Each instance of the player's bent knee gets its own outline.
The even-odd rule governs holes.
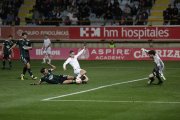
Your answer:
[[[31,67],[29,63],[26,64],[27,68],[30,68]]]
[[[69,76],[68,74],[67,78],[68,80],[72,80],[76,77],[72,76]]]
[[[86,71],[82,69],[80,72],[81,75],[83,75],[87,73]]]
[[[155,78],[153,77],[156,77],[152,74],[150,74],[149,77],[150,80],[154,80]]]

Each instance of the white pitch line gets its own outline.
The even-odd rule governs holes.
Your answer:
[[[153,68],[151,67],[118,67],[120,66],[116,67],[115,66],[113,67],[98,67],[94,66],[92,67],[85,67],[88,68],[92,69],[90,68],[95,69],[93,68],[100,69],[112,69],[110,68],[115,69],[148,69],[146,68],[151,69]],[[171,70],[176,70],[180,69],[180,68],[176,67],[172,68],[173,67],[167,67],[164,69]],[[31,66],[34,68],[39,68],[39,66]],[[21,66],[19,66],[16,68],[21,68]]]
[[[104,100],[50,100],[48,101],[61,102],[88,102],[103,103],[145,103],[160,104],[180,104],[180,102],[176,101],[178,102],[166,101],[132,101],[134,100],[130,101],[118,101]]]
[[[147,79],[148,78],[143,78],[139,79],[128,81],[116,83],[107,85],[101,86],[94,88],[90,89],[77,92],[66,94],[58,96],[52,97],[47,98],[42,100],[42,101],[46,101],[51,100],[58,98],[61,98],[74,95],[88,92],[93,91],[104,88],[118,85],[129,83],[140,81]]]

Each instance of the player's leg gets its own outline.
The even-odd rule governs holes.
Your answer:
[[[44,55],[42,63],[46,63],[47,54],[46,51],[43,51],[43,55]]]
[[[51,49],[48,49],[47,52],[47,57],[48,63],[51,63]]]
[[[75,80],[76,78],[76,77],[68,75],[67,78],[69,80]]]
[[[81,80],[80,79],[76,79],[76,77],[67,75],[63,75],[59,76],[61,77],[59,81],[61,85],[62,84],[74,84],[72,83],[80,84],[81,82]]]
[[[161,74],[159,72],[159,68],[157,66],[154,70],[154,71],[156,75],[157,80],[158,78],[158,83],[157,84],[159,85],[163,83],[162,79],[161,78]]]
[[[61,84],[72,84],[73,82],[73,80],[63,80],[65,81]]]
[[[89,79],[86,74],[85,74],[81,76],[81,81],[82,79],[83,83],[87,83]]]
[[[22,57],[21,58],[22,63],[23,61],[24,66],[20,77],[22,81],[23,79],[24,81],[24,77],[26,73],[27,69],[27,64],[26,66],[27,62],[26,59]]]
[[[24,77],[26,73],[27,69],[27,67],[25,63],[23,69],[21,76],[20,75],[21,80],[24,80]]]
[[[65,81],[61,84],[76,84],[74,83],[78,84],[81,84],[81,81],[69,80],[63,80]]]
[[[83,75],[86,74],[86,71],[82,69],[79,69],[75,71],[75,74],[77,74],[77,78],[79,78]]]
[[[68,80],[72,80],[74,84],[75,83],[78,84],[82,83],[82,80],[76,77],[72,76],[69,76],[68,74],[67,78]]]
[[[4,54],[3,56],[2,65],[3,65],[2,69],[5,69],[6,60],[6,56]]]
[[[9,64],[9,69],[13,68],[12,67],[11,56],[10,54],[8,58]]]
[[[148,84],[151,85],[155,79],[155,77],[153,73],[152,72],[149,76]]]
[[[81,77],[80,78],[82,81],[82,83],[87,83],[87,82],[89,79],[86,74],[87,73],[86,70],[82,69],[81,69],[80,73]]]
[[[48,54],[47,57],[48,63],[51,63],[51,54]]]
[[[166,79],[163,73],[164,67],[164,65],[162,65],[159,69],[160,76],[163,80],[167,80]]]
[[[38,78],[34,76],[31,70],[30,59],[31,58],[27,58],[27,62],[28,61],[26,65],[27,65],[27,70],[32,79],[36,80]]]

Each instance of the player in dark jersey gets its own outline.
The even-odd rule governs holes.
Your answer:
[[[21,59],[24,65],[22,74],[21,75],[21,80],[24,80],[24,76],[26,73],[27,70],[32,79],[34,79],[34,80],[38,78],[34,76],[31,70],[30,61],[30,59],[29,50],[32,49],[31,43],[27,38],[27,33],[23,32],[22,35],[22,39],[21,39],[14,44],[12,48],[16,46],[17,45],[19,46],[20,56]]]
[[[11,52],[12,54],[11,48],[13,45],[14,44],[12,40],[12,36],[10,34],[8,38],[8,39],[3,42],[2,50],[3,60],[3,65],[2,69],[5,69],[6,60],[10,61],[9,62],[9,69],[13,68],[12,67],[11,58]]]
[[[67,75],[56,75],[51,72],[53,71],[57,68],[55,66],[49,63],[47,64],[50,65],[51,68],[47,69],[48,68],[41,68],[40,72],[43,74],[43,75],[38,83],[34,83],[30,85],[39,85],[43,83],[56,84],[72,84],[74,83],[79,84],[81,83],[81,79],[77,79],[76,77]]]

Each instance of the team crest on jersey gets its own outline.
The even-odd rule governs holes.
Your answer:
[[[5,47],[9,49],[11,47],[8,45]]]
[[[49,78],[49,80],[52,80],[53,79],[53,75],[50,75]]]

